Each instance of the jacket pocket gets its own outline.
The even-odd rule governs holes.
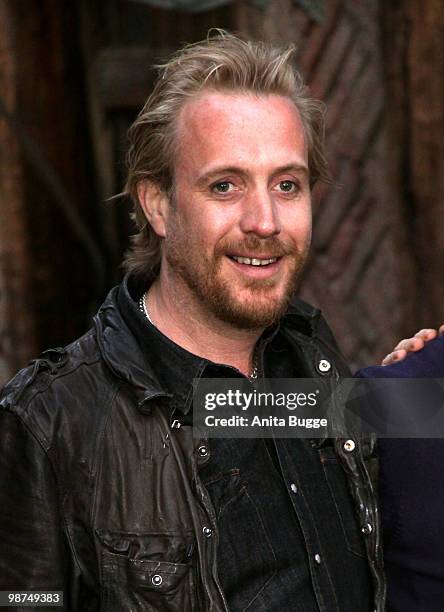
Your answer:
[[[361,557],[367,558],[364,538],[360,530],[357,513],[355,512],[353,500],[348,485],[344,470],[338,462],[334,449],[330,447],[319,449],[320,458],[329,490],[344,534],[346,545],[349,551]]]
[[[277,569],[276,558],[256,500],[249,494],[247,482],[242,479],[239,470],[234,469],[203,482],[210,495],[216,513],[219,536],[219,542],[217,559],[218,575],[226,596],[230,610],[253,611],[262,593],[275,576]]]
[[[176,532],[139,534],[96,530],[101,548],[102,572],[101,595],[101,612],[133,612],[137,611],[170,612],[195,612],[197,608],[195,593],[195,568],[193,562],[194,537],[191,532],[185,534]]]

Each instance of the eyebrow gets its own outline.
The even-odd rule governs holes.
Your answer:
[[[236,166],[220,166],[222,167],[215,168],[199,177],[196,185],[203,186],[209,181],[214,178],[214,179],[224,174],[236,174],[245,177],[249,174],[244,169]],[[273,176],[291,171],[303,174],[307,177],[309,176],[309,171],[306,165],[302,165],[296,163],[292,163],[278,168],[273,172]]]

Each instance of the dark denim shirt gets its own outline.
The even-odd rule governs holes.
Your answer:
[[[364,545],[355,517],[344,473],[337,461],[332,447],[328,443],[319,448],[308,440],[296,439],[212,439],[210,444],[211,460],[201,469],[200,476],[210,496],[217,515],[219,536],[218,561],[218,575],[231,611],[236,611],[369,612],[372,595]],[[170,340],[149,323],[136,304],[143,289],[139,287],[127,288],[123,283],[118,298],[119,307],[128,325],[146,352],[158,378],[172,395],[172,419],[177,418],[184,425],[191,425],[192,380],[202,376],[214,377],[239,375],[238,371],[228,366],[216,364],[188,352]],[[278,327],[265,330],[258,346],[263,375],[270,377],[302,377],[304,370]]]

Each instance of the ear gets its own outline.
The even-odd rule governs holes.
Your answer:
[[[157,235],[161,237],[165,237],[166,231],[166,220],[169,208],[169,201],[167,196],[160,186],[151,181],[145,180],[139,183],[137,187],[137,191],[139,202],[142,208],[148,222],[153,228]]]

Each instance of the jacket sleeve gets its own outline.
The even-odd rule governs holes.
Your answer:
[[[47,454],[40,444],[17,415],[8,409],[0,408],[0,590],[64,590],[66,561],[65,554],[66,549],[59,509],[59,498],[55,475]]]

